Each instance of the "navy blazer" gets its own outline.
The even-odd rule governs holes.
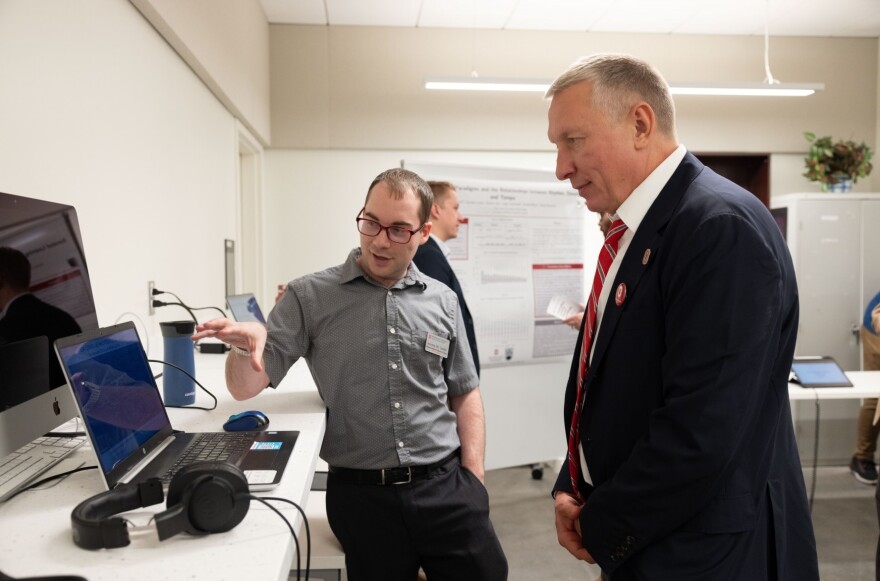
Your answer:
[[[429,237],[428,241],[419,247],[414,257],[413,261],[421,272],[443,283],[455,292],[457,296],[477,374],[480,374],[480,365],[474,327],[473,320],[464,297],[462,288],[451,266],[439,246],[434,239]]]
[[[688,153],[647,213],[631,240],[611,288],[586,381],[586,397],[580,425],[581,441],[593,483],[583,491],[586,500],[580,518],[584,545],[613,581],[660,579],[715,580],[818,580],[816,547],[790,413],[787,386],[798,326],[798,298],[793,265],[782,234],[766,208],[753,195],[713,172]],[[577,359],[574,355],[566,393],[563,424],[567,438],[576,392]],[[567,467],[563,465],[554,490],[572,490]],[[615,300],[616,290],[626,288],[622,303]],[[574,353],[580,353],[583,327]]]

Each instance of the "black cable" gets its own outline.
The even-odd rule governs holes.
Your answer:
[[[41,479],[18,490],[2,501],[5,502],[24,492],[51,481],[62,478],[75,473],[87,470],[92,470],[97,468],[97,466],[84,466],[74,469]]]
[[[80,437],[84,437],[86,432],[76,431],[74,432],[49,432],[43,435],[46,437],[71,438]]]
[[[181,298],[172,292],[159,290],[154,288],[152,292],[154,296],[161,294],[168,294],[176,298],[180,305],[189,310],[190,309],[194,311],[199,310],[214,309],[218,311],[224,317],[228,316],[226,312],[219,308],[214,306],[200,307],[191,307],[183,302]],[[169,304],[177,304],[175,303],[166,303]]]
[[[165,291],[154,288],[151,293],[155,296],[162,294],[168,294],[172,296],[182,303],[183,302],[180,298],[180,297],[175,294],[174,293],[169,291]]]
[[[303,509],[296,503],[288,499],[277,497],[260,497],[248,493],[247,497],[260,502],[273,511],[284,520],[292,534],[296,548],[297,564],[297,580],[301,580],[301,572],[300,549],[298,538],[294,531],[292,526],[285,516],[276,508],[266,501],[276,501],[288,503],[297,509],[303,517],[303,522],[306,530],[307,544],[308,548],[306,558],[306,574],[305,579],[308,581],[310,577],[311,536],[307,517]]]
[[[34,577],[17,578],[7,575],[0,571],[0,581],[87,581],[86,578],[76,575],[58,575]]]
[[[189,307],[194,311],[212,309],[216,310],[222,315],[220,316],[226,317],[227,313],[219,308],[214,306],[207,306],[205,307]]]
[[[192,310],[188,306],[181,302],[166,302],[153,299],[152,303],[154,307],[175,306],[180,306],[185,309],[186,309],[189,314],[195,323],[198,324],[198,320]]]
[[[210,411],[217,408],[217,398],[192,375],[186,370],[174,364],[165,361],[153,359],[148,359],[148,362],[158,363],[173,367],[186,375],[206,393],[212,398],[214,402],[213,407],[187,406],[165,405],[168,408],[191,409],[196,409]]]

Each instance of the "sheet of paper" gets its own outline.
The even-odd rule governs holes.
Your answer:
[[[563,320],[582,311],[581,307],[577,302],[564,295],[555,295],[549,301],[547,309],[547,313],[559,319]]]

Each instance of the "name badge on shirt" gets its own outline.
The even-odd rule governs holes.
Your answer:
[[[438,355],[444,358],[448,356],[450,342],[449,340],[428,332],[425,347],[425,351]]]

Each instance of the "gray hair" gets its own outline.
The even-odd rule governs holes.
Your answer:
[[[416,195],[420,200],[419,220],[422,225],[429,220],[434,200],[433,192],[426,181],[412,171],[401,168],[393,168],[380,173],[370,184],[365,200],[365,206],[369,199],[371,192],[377,184],[384,182],[388,187],[394,199],[400,199],[410,192]]]
[[[545,94],[545,98],[550,98],[570,86],[585,81],[592,82],[592,105],[604,113],[613,121],[620,121],[638,101],[646,101],[654,111],[660,133],[675,139],[675,109],[668,85],[660,73],[646,62],[626,54],[596,54],[579,59],[555,79]]]

